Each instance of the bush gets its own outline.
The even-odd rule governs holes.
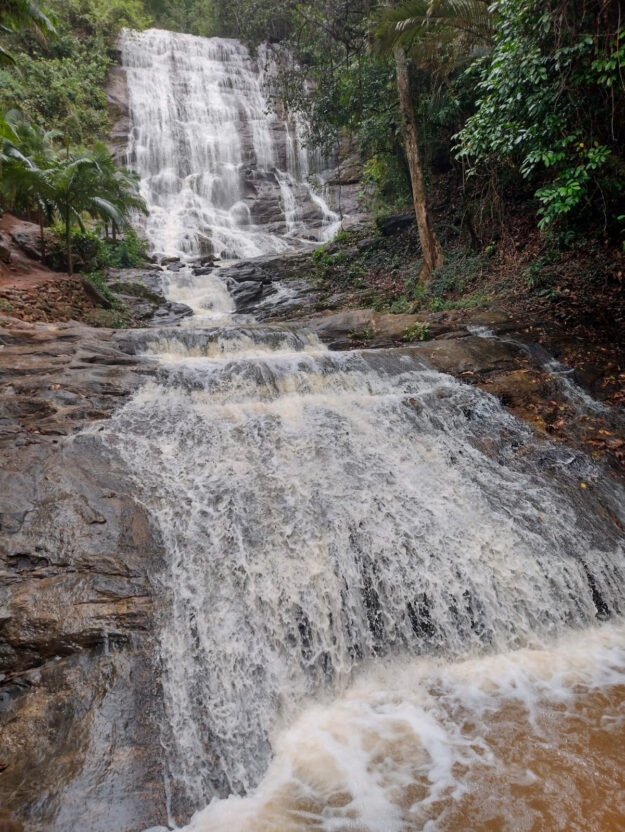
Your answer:
[[[147,258],[147,245],[146,241],[138,236],[134,230],[129,228],[124,234],[124,236],[116,241],[108,240],[104,242],[105,258],[105,265],[117,268],[130,268],[139,267],[145,263]]]
[[[108,267],[117,268],[135,268],[143,265],[147,258],[147,242],[139,237],[133,229],[129,228],[119,240],[104,239],[94,231],[72,231],[72,247],[76,270],[88,273],[96,273]],[[46,257],[46,264],[55,270],[64,271],[68,268],[63,228],[57,225],[53,227],[53,240]]]
[[[493,7],[498,18],[492,53],[469,70],[477,80],[477,109],[457,136],[456,152],[470,163],[469,175],[481,174],[487,180],[495,169],[501,174],[507,169],[517,172],[532,188],[538,204],[539,227],[544,231],[579,227],[588,232],[619,235],[621,228],[613,221],[621,212],[625,182],[623,149],[625,141],[622,113],[625,101],[622,67],[625,56],[625,37],[617,7],[601,0],[564,4],[558,0],[497,0]]]
[[[88,270],[99,267],[105,259],[105,248],[103,242],[98,235],[91,232],[72,232],[72,247],[75,260],[77,266],[81,266]]]
[[[0,107],[3,111],[14,108],[17,104],[29,121],[49,129],[59,129],[73,144],[86,145],[110,134],[110,119],[108,114],[105,88],[110,68],[116,61],[115,48],[120,29],[124,26],[141,29],[148,25],[149,19],[141,0],[53,0],[46,4],[57,18],[58,37],[48,39],[47,45],[43,45],[35,33],[29,31],[19,34],[7,35],[16,65],[0,68]]]

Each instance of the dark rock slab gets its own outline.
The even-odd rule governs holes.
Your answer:
[[[0,488],[0,573],[3,579],[0,600],[0,720],[2,727],[0,802],[32,832],[60,832],[81,828],[102,832],[112,829],[139,830],[166,819],[158,729],[162,718],[152,636],[155,611],[148,575],[159,567],[162,551],[142,507],[135,502],[125,468],[96,434],[55,445],[48,443],[21,448],[19,454],[4,454]]]
[[[293,254],[268,256],[240,262],[221,268],[220,272],[235,303],[235,311],[240,314],[252,314],[259,320],[265,320],[275,316],[282,316],[287,310],[307,302],[312,304],[316,294],[314,289],[309,282],[300,277],[301,272],[305,274],[310,270],[310,252],[300,252]]]
[[[133,319],[148,326],[173,325],[193,314],[192,309],[184,304],[171,302],[165,297],[167,276],[161,269],[152,267],[139,269],[109,269],[106,276],[107,284],[132,315]]]
[[[129,471],[106,440],[106,416],[153,373],[153,362],[125,352],[118,333],[76,324],[36,325],[5,319],[0,322],[0,691],[0,805],[31,832],[66,832],[71,829],[135,832],[166,821],[160,736],[162,718],[153,636],[157,611],[150,580],[162,563],[162,548],[143,507],[135,501]]]
[[[180,321],[193,315],[193,310],[185,304],[169,301],[167,301],[159,307],[146,322],[149,327],[172,326],[180,323]]]
[[[378,229],[383,236],[391,236],[402,232],[408,230],[411,226],[415,224],[415,215],[411,211],[410,213],[394,214],[384,217],[380,217],[376,219],[376,225]]]

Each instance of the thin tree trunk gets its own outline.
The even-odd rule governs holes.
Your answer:
[[[399,102],[404,134],[406,153],[410,174],[416,220],[424,260],[420,277],[426,283],[430,281],[433,270],[443,265],[444,256],[431,222],[426,189],[419,147],[417,125],[412,100],[406,54],[403,48],[397,46],[394,51]]]
[[[71,240],[70,209],[67,206],[65,214],[66,249],[68,269],[68,275],[73,276],[73,262]]]
[[[44,226],[43,213],[41,207],[42,206],[38,206],[38,215],[40,234],[40,240],[41,258],[42,264],[45,260],[46,253],[45,240]]]

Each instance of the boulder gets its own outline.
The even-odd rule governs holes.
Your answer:
[[[374,237],[372,238],[368,238],[358,241],[357,248],[359,251],[363,251],[374,250],[380,247],[384,242],[382,238],[378,237]]]
[[[376,225],[378,229],[383,236],[391,236],[407,230],[415,224],[415,215],[411,211],[410,213],[394,214],[384,217],[380,217],[376,219]]]
[[[172,326],[177,324],[182,320],[193,315],[193,310],[184,304],[170,301],[166,301],[165,303],[155,310],[146,324],[151,327],[156,326]]]
[[[30,230],[23,227],[13,232],[11,236],[15,244],[19,246],[25,254],[33,259],[37,260],[41,258],[39,231],[34,224]],[[24,222],[22,225],[25,226]]]
[[[10,263],[12,258],[12,254],[10,249],[4,240],[0,237],[0,261],[6,264]]]

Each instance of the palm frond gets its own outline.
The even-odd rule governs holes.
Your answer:
[[[378,50],[384,54],[389,54],[398,46],[403,48],[423,64],[433,60],[440,49],[454,56],[452,63],[461,55],[470,56],[473,51],[489,45],[494,33],[494,19],[487,0],[408,0],[398,7],[387,9],[382,13],[376,28],[376,41]]]
[[[114,222],[119,226],[127,225],[127,219],[124,213],[123,213],[111,202],[103,197],[93,196],[90,201],[95,210],[94,213],[99,213],[102,217],[106,217]]]

